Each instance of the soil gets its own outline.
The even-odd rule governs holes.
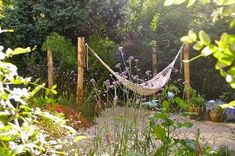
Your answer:
[[[91,125],[90,121],[85,117],[83,116],[81,112],[77,112],[72,109],[72,108],[65,106],[61,104],[58,104],[57,107],[58,108],[63,112],[65,119],[67,119],[69,121],[68,124],[70,126],[77,130],[89,128]]]

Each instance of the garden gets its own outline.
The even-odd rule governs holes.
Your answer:
[[[235,0],[79,0],[49,0],[0,0],[0,156],[81,156],[186,156],[235,156],[235,23]]]

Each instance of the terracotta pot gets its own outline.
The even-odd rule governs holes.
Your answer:
[[[222,122],[223,120],[223,112],[221,111],[212,111],[210,110],[208,111],[209,115],[209,120],[215,122]]]
[[[201,120],[204,118],[204,114],[205,110],[204,107],[196,107],[190,106],[192,107],[189,107],[188,111],[192,113],[197,113],[195,114],[190,115],[190,119],[193,120]]]

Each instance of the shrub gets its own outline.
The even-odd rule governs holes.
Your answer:
[[[55,94],[57,92],[54,90],[50,90],[44,87],[45,84],[39,85],[35,83],[31,82],[31,78],[24,78],[18,75],[17,68],[14,64],[6,61],[9,58],[15,55],[26,53],[30,51],[30,48],[17,48],[13,50],[9,48],[3,53],[4,47],[0,45],[0,139],[1,143],[0,148],[0,153],[4,155],[16,155],[30,155],[53,154],[58,153],[62,154],[65,153],[62,148],[62,144],[56,136],[52,136],[48,135],[50,130],[43,129],[41,123],[47,121],[51,123],[50,126],[56,125],[56,128],[64,132],[63,136],[64,135],[68,135],[71,133],[76,134],[76,132],[72,127],[66,126],[65,121],[63,118],[53,115],[45,111],[42,111],[39,107],[34,108],[30,108],[28,104],[29,99],[35,95],[42,88],[46,90]]]

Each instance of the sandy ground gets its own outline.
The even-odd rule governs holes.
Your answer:
[[[117,107],[109,109],[102,112],[100,116],[96,120],[96,124],[85,130],[85,134],[93,138],[99,134],[107,141],[117,138],[117,131],[121,131],[123,123],[124,121],[126,125],[133,126],[133,122],[138,132],[141,132],[148,122],[149,117],[153,112],[149,111],[130,108]],[[189,128],[182,128],[177,130],[174,137],[183,137],[187,136],[187,138],[195,138],[196,133],[198,128],[200,131],[200,141],[203,145],[207,143],[213,146],[213,148],[219,147],[225,145],[229,147],[229,149],[235,150],[235,123],[216,123],[209,121],[194,121],[189,119],[189,117],[182,117],[178,115],[172,115],[172,119],[179,121],[188,121],[193,123],[193,127]],[[125,120],[125,115],[128,120]]]

